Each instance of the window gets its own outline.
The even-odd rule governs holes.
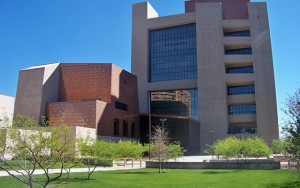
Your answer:
[[[159,29],[149,31],[149,82],[154,82],[175,80],[196,79],[197,77],[197,65],[196,32],[196,24],[187,24],[178,26]]]
[[[115,108],[116,108],[120,110],[127,111],[128,109],[128,105],[117,101],[115,101]]]
[[[135,127],[135,122],[132,122],[131,127],[131,137],[135,137],[136,136],[135,132],[136,134]]]
[[[114,119],[114,134],[115,136],[119,136],[119,119]]]
[[[251,55],[252,53],[252,48],[239,48],[235,49],[225,49],[225,55]]]
[[[246,85],[242,86],[229,86],[227,87],[228,93],[228,95],[236,95],[251,94],[255,94],[255,89],[254,85]]]
[[[229,105],[228,108],[229,115],[237,115],[252,114],[256,114],[256,105],[254,104],[245,104],[243,105]]]
[[[257,132],[257,128],[250,128],[236,127],[232,127],[234,128],[229,128],[228,134],[256,134]]]
[[[250,30],[242,30],[240,31],[224,31],[224,37],[246,37],[251,36],[250,34]]]
[[[123,121],[123,136],[126,137],[128,136],[128,121],[124,120]]]
[[[151,113],[154,114],[167,115],[184,116],[188,116],[192,118],[197,120],[198,118],[198,94],[197,89],[191,89],[187,90],[179,90],[159,91],[151,92]]]
[[[252,73],[254,72],[253,67],[254,66],[245,66],[243,67],[227,67],[226,69],[226,73],[231,74],[242,74],[246,73],[250,74],[248,73]]]

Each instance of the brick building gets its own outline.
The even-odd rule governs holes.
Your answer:
[[[46,116],[52,124],[56,124],[62,120],[65,124],[96,129],[97,134],[99,138],[107,139],[132,138],[139,138],[139,114],[138,105],[136,76],[129,73],[112,64],[71,64],[58,63],[41,66],[32,67],[20,71],[15,114],[21,113],[29,116],[40,122],[40,116]],[[31,96],[29,100],[26,100],[27,96]],[[33,107],[32,104],[40,104]]]

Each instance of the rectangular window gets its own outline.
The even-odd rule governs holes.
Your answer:
[[[252,114],[256,114],[256,105],[254,104],[246,104],[242,105],[229,105],[228,107],[228,111],[229,115],[239,115]]]
[[[227,67],[226,69],[226,73],[229,74],[250,74],[254,72],[253,67],[254,66],[244,66],[242,67]]]
[[[190,24],[177,26],[153,30],[149,31],[149,82],[156,82],[165,81],[176,80],[197,79],[197,59],[196,36],[196,24]]]
[[[257,132],[257,128],[250,128],[236,127],[232,127],[234,128],[229,128],[228,133],[229,134],[256,134]]]
[[[227,87],[228,95],[238,95],[251,94],[255,94],[255,89],[254,85],[245,85],[243,86],[229,86]]]
[[[224,37],[249,37],[250,35],[250,30],[243,30],[239,31],[224,31]]]
[[[252,49],[251,47],[249,48],[243,48],[229,49],[225,49],[225,55],[252,55]]]
[[[128,121],[123,120],[123,136],[126,137],[128,136]]]
[[[128,109],[128,105],[117,101],[115,101],[115,108],[116,108],[120,110],[127,111]]]
[[[136,136],[135,132],[136,134],[135,127],[136,129],[135,125],[135,122],[132,122],[131,127],[131,137],[135,137]]]
[[[114,134],[115,136],[119,136],[119,119],[114,119]]]

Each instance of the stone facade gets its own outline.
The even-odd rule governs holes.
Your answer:
[[[192,0],[186,2],[186,12],[182,14],[159,17],[158,14],[148,2],[133,4],[132,23],[132,73],[136,75],[138,79],[140,113],[149,114],[149,94],[154,91],[165,91],[187,89],[197,89],[198,93],[199,128],[200,141],[197,136],[189,142],[200,142],[199,150],[202,154],[207,146],[212,144],[218,139],[222,139],[229,136],[245,137],[252,136],[262,137],[269,144],[279,137],[277,114],[275,86],[269,26],[266,3],[255,3],[248,0]],[[177,79],[165,81],[151,82],[151,65],[150,32],[163,29],[178,26],[182,26],[195,23],[196,29],[197,63],[197,79]],[[246,86],[252,84],[255,88],[255,93],[246,94],[228,95],[228,87]],[[255,112],[239,114],[231,114],[230,110],[231,106],[246,106],[255,105]],[[254,72],[231,74],[226,71],[233,67],[251,67]],[[237,52],[241,54],[228,54],[233,49],[246,49],[248,54],[242,54],[245,52]],[[239,128],[240,134],[232,133],[231,129]],[[235,35],[237,31],[243,34]],[[178,46],[175,50],[179,49],[183,46]],[[245,129],[249,132],[244,133]]]

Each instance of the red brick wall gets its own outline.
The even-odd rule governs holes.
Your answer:
[[[110,103],[111,101],[111,64],[61,64],[59,99],[60,102],[71,101],[94,100],[99,100]]]
[[[59,125],[60,121],[68,125],[74,126],[78,126],[92,128],[97,128],[96,109],[96,102],[94,99],[93,101],[73,102],[60,102],[48,103],[46,109],[46,117],[48,117],[52,125],[56,126]]]
[[[221,2],[223,6],[223,11],[224,19],[248,19],[248,2],[250,2],[250,0],[193,0],[189,1],[186,1],[185,4],[185,12],[194,12],[195,10],[195,3],[198,2]]]

